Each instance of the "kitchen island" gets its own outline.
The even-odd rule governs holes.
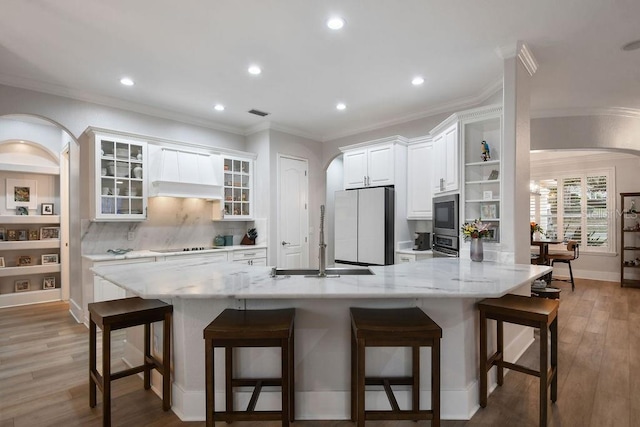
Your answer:
[[[202,331],[224,308],[255,309],[295,307],[295,383],[297,419],[348,419],[350,415],[350,334],[349,307],[420,307],[443,328],[441,367],[441,410],[443,419],[469,419],[478,407],[478,318],[475,302],[486,297],[498,297],[510,292],[529,295],[531,281],[551,271],[550,267],[533,265],[508,265],[489,262],[477,263],[456,258],[436,258],[418,262],[371,268],[373,275],[352,275],[335,278],[309,278],[301,276],[270,276],[271,268],[232,264],[212,264],[197,260],[172,260],[152,263],[97,267],[93,269],[95,274],[125,289],[127,293],[145,298],[158,298],[174,304],[173,334],[173,410],[183,420],[205,420],[204,342]],[[367,355],[367,371],[404,376],[410,369],[410,353],[404,349],[380,348]],[[279,374],[279,351],[274,349],[242,349],[238,355],[243,375],[267,376]],[[505,353],[507,361],[517,357],[533,342],[533,331],[528,328],[505,324]],[[428,407],[430,399],[430,355],[425,348],[420,356],[424,374],[421,383],[421,406]],[[261,394],[257,409],[279,406],[279,392],[267,390]],[[367,406],[387,408],[386,396],[382,390],[367,393]],[[216,379],[216,406],[223,403],[223,377],[219,374]],[[401,407],[408,402],[409,390],[398,389],[397,397]],[[249,390],[237,394],[236,402],[242,407],[251,395]],[[223,358],[216,354],[216,371],[221,372]],[[157,340],[162,334],[155,330],[154,335]]]

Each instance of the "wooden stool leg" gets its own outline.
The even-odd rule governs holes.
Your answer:
[[[172,313],[166,313],[163,324],[163,371],[162,375],[163,379],[163,411],[169,411],[171,404],[171,335]]]
[[[431,364],[432,366],[432,378],[431,382],[432,396],[431,402],[432,406],[433,416],[431,427],[440,427],[440,382],[441,384],[440,375],[440,339],[434,339],[431,350],[432,356]],[[484,376],[486,379],[486,374]]]
[[[206,405],[206,427],[214,427],[214,364],[214,351],[213,342],[210,340],[205,340],[205,359]]]
[[[497,382],[498,386],[502,386],[504,382],[504,369],[502,363],[504,360],[504,326],[503,321],[497,320],[497,351],[499,354],[499,358],[496,360],[500,363],[497,366]]]
[[[355,336],[352,329],[350,336],[351,336],[351,421],[354,422],[357,420],[357,389],[358,385],[357,372],[357,346]]]
[[[143,363],[144,367],[143,380],[144,378],[144,389],[148,391],[151,387],[151,374],[150,376],[152,365],[150,364],[151,356],[151,335],[150,331],[151,327],[150,323],[144,323],[144,359]]]
[[[290,354],[288,343],[288,339],[282,339],[281,342],[281,398],[282,402],[281,413],[281,418],[282,427],[289,427],[290,404],[289,400],[290,386],[290,382],[289,373],[290,375],[289,362]]]
[[[225,346],[225,412],[233,412],[233,389],[232,385],[233,375],[233,347],[229,346]]]
[[[97,367],[96,366],[96,325],[93,319],[90,314],[89,341],[90,352],[89,363],[89,387],[90,407],[92,408],[96,406],[96,384],[93,378],[92,374],[96,372]]]
[[[557,392],[558,374],[557,369],[558,363],[558,318],[557,316],[552,322],[550,326],[551,342],[551,368],[554,372],[554,374],[551,385],[551,400],[556,403],[557,397]]]
[[[111,425],[111,364],[110,357],[111,353],[110,350],[111,346],[110,335],[111,330],[109,325],[103,325],[102,350],[102,366],[103,388],[103,426],[107,427]]]
[[[292,331],[290,336],[289,345],[290,348],[288,364],[289,368],[289,391],[290,399],[289,414],[288,414],[290,423],[295,421],[295,356],[294,358],[295,351],[295,346],[294,331]]]
[[[412,411],[418,411],[420,407],[420,347],[418,346],[412,346],[412,377],[413,381],[412,388]]]
[[[487,360],[487,320],[484,312],[480,310],[480,347],[479,351],[480,367],[480,388],[479,392],[480,402],[480,406],[484,408],[487,404],[487,377],[488,373]]]
[[[546,323],[541,325],[540,326],[540,426],[543,427],[547,426],[547,408],[548,404],[547,400],[548,396],[548,355],[549,357],[548,348],[548,331]]]
[[[365,340],[361,338],[357,340],[357,352],[356,350],[357,358],[356,366],[357,372],[357,427],[365,427]]]

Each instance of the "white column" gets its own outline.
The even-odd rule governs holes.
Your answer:
[[[529,200],[530,160],[530,81],[537,68],[535,59],[526,45],[522,42],[517,42],[515,46],[501,48],[498,53],[504,60],[503,105],[504,103],[503,167],[505,179],[503,185],[501,224],[501,239],[504,261],[526,264],[530,262]]]

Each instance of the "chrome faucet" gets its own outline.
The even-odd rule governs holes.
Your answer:
[[[321,204],[320,209],[320,222],[319,245],[319,266],[318,277],[326,277],[326,246],[324,239],[324,226],[325,206]]]

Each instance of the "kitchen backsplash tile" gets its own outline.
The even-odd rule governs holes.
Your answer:
[[[135,250],[180,248],[187,247],[209,247],[213,245],[213,240],[216,235],[234,235],[233,243],[238,245],[249,228],[256,227],[258,231],[257,243],[266,243],[266,219],[261,219],[254,222],[215,222],[211,220],[211,202],[199,199],[159,198],[150,198],[148,204],[148,220],[141,222],[95,222],[85,221],[81,224],[82,232],[82,254],[99,254],[106,253],[107,249],[128,248]],[[127,240],[128,232],[134,232],[134,240]]]

